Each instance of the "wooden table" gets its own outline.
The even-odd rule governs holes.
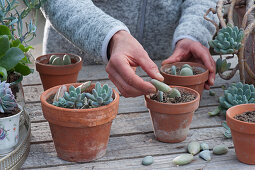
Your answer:
[[[195,112],[189,133],[187,139],[180,143],[172,144],[159,142],[154,138],[153,129],[149,112],[145,106],[143,96],[132,98],[128,98],[120,97],[119,112],[112,125],[111,134],[106,155],[96,161],[89,163],[76,163],[64,161],[57,157],[50,131],[48,123],[43,117],[39,97],[43,90],[39,76],[37,72],[25,78],[23,82],[27,110],[30,115],[32,122],[32,133],[30,153],[22,168],[25,169],[50,169],[54,170],[63,169],[121,169],[208,169],[255,169],[255,166],[248,165],[241,163],[237,160],[231,139],[226,139],[223,135],[224,129],[220,126],[224,118],[218,116],[214,117],[209,117],[207,113],[215,109],[218,104],[218,96],[223,95],[222,85],[228,85],[239,80],[238,74],[231,80],[227,82],[217,77],[214,85],[212,88],[217,96],[209,96],[208,91],[204,91],[203,96],[201,100],[199,109]],[[186,146],[191,140],[203,141],[209,144],[211,150],[214,145],[220,144],[224,144],[229,147],[229,151],[226,155],[218,156],[212,155],[212,159],[209,163],[196,156],[193,162],[188,165],[177,167],[172,163],[172,159],[181,154],[186,152]],[[79,83],[90,79],[94,82],[99,81],[103,83],[108,83],[111,87],[116,88],[108,79],[108,77],[104,70],[104,66],[100,65],[84,66],[79,75]],[[148,155],[154,156],[154,163],[149,166],[145,166],[141,165],[141,160]],[[139,68],[136,73],[146,80],[149,80],[146,74]],[[160,61],[155,62],[160,66]]]

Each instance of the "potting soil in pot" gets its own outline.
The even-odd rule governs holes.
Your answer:
[[[193,100],[195,100],[196,96],[195,98],[195,95],[192,94],[178,89],[180,91],[181,95],[181,97],[170,98],[165,95],[167,94],[163,94],[163,103],[184,103],[189,102]],[[158,95],[156,94],[154,94],[149,97],[153,100],[154,100],[158,101],[158,97],[157,97]]]
[[[196,75],[200,74],[204,72],[204,69],[203,68],[193,67],[192,66],[193,74]],[[164,72],[168,74],[171,74],[171,67],[167,68],[165,68]],[[182,66],[181,68],[180,66],[176,68],[176,74],[179,75],[180,75],[180,73]]]
[[[15,115],[20,112],[20,109],[19,108],[15,108],[15,109],[8,113],[0,113],[0,118],[9,117]]]
[[[241,114],[235,116],[234,119],[236,119],[242,121],[251,123],[255,123],[255,111],[250,111],[252,112],[245,112]]]

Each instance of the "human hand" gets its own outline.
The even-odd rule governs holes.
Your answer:
[[[205,89],[210,89],[210,85],[211,87],[214,83],[216,70],[216,66],[215,62],[210,54],[209,49],[204,46],[200,43],[189,39],[182,39],[177,42],[175,49],[172,55],[167,59],[162,62],[162,65],[182,61],[190,61],[204,64],[208,69],[209,71],[209,78],[207,82],[205,84]]]
[[[108,73],[109,79],[113,82],[120,92],[124,97],[134,97],[142,95],[156,92],[156,88],[150,83],[143,80],[142,78],[135,74],[135,68],[139,66],[148,74],[151,78],[156,79],[163,81],[163,76],[159,72],[157,65],[150,59],[147,53],[143,48],[141,44],[131,35],[125,31],[118,31],[112,38],[109,44],[110,59],[106,67],[106,72]]]

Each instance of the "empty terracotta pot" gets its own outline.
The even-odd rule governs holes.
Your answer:
[[[192,101],[184,103],[179,103],[175,104],[171,103],[164,103],[160,102],[150,99],[150,96],[146,95],[145,97],[146,105],[150,112],[155,134],[157,140],[164,142],[173,143],[177,143],[185,140],[187,136],[190,126],[194,112],[199,106],[200,97],[198,92],[192,89],[185,87],[175,86],[171,86],[173,89],[173,87],[178,89],[179,90],[187,91],[188,92],[195,95],[195,99]]]
[[[107,147],[110,134],[111,125],[113,120],[116,116],[118,112],[119,98],[119,94],[113,89],[113,100],[110,104],[96,108],[86,109],[72,109],[57,107],[47,102],[50,97],[55,94],[60,86],[56,86],[47,90],[43,92],[40,98],[42,107],[43,114],[45,118],[49,123],[51,131],[52,136],[58,157],[64,160],[78,162],[88,162],[94,160],[103,156],[106,152]],[[81,84],[76,83],[74,84],[67,84],[68,89],[70,85],[74,85],[76,87]],[[92,91],[92,86],[89,90],[87,91]]]
[[[203,65],[198,63],[190,62],[178,62],[171,64],[167,64],[161,67],[160,70],[160,71],[164,78],[164,83],[169,84],[167,85],[172,85],[188,87],[197,91],[200,95],[201,96],[203,92],[205,83],[208,79],[209,73],[208,69]],[[172,75],[165,72],[166,69],[171,68],[172,65],[175,65],[177,68],[183,66],[181,65],[188,64],[192,67],[196,67],[203,71],[201,74],[194,75],[192,76],[188,76]]]
[[[240,104],[242,105],[237,105],[232,107],[227,110],[226,114],[226,118],[228,126],[230,127],[235,150],[238,160],[244,163],[249,164],[255,164],[255,123],[250,123],[234,119],[235,116],[244,113],[244,112],[253,111],[255,110],[255,104]]]
[[[44,90],[46,90],[52,87],[59,85],[71,83],[75,83],[77,80],[78,74],[79,72],[82,68],[82,61],[81,57],[78,56],[73,54],[61,53],[55,53],[51,54],[48,54],[37,57],[35,62],[36,66],[36,70],[39,72],[40,76],[43,86]],[[65,54],[70,56],[72,64],[68,65],[54,65],[48,64],[49,60],[52,55],[63,57]]]

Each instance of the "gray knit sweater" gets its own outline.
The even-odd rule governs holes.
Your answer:
[[[45,29],[43,53],[65,52],[72,53],[82,56],[85,64],[91,64],[104,62],[107,63],[107,46],[112,36],[119,30],[125,30],[129,32],[141,43],[152,59],[164,59],[170,56],[174,48],[177,41],[184,38],[188,38],[199,42],[208,47],[208,43],[215,31],[214,25],[203,19],[203,16],[209,7],[215,7],[217,0],[93,0],[48,0],[45,4],[43,10],[47,20]],[[217,22],[217,16],[210,14],[209,17]]]

